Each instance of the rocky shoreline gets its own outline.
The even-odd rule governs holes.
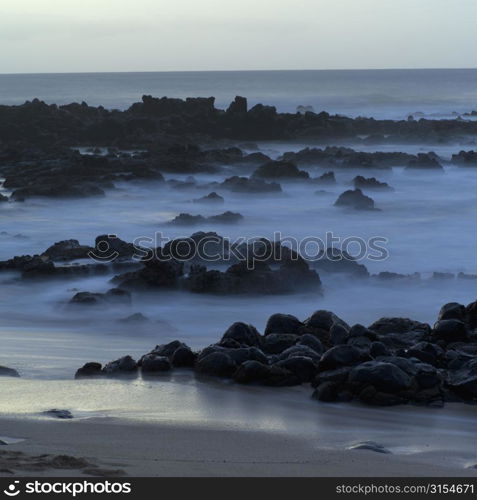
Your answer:
[[[191,369],[199,376],[226,378],[240,384],[256,384],[279,387],[307,384],[313,388],[312,397],[322,402],[343,402],[356,401],[375,406],[415,404],[441,408],[446,402],[476,403],[477,399],[477,301],[466,306],[456,303],[445,304],[440,310],[437,321],[433,326],[406,318],[382,318],[367,327],[357,324],[351,326],[332,312],[320,309],[303,321],[291,315],[278,313],[269,317],[263,335],[252,325],[239,322],[232,324],[218,342],[196,352],[179,340],[157,346],[137,360],[128,355],[105,364],[90,362],[77,370],[75,378],[92,377],[160,377],[177,368]],[[0,367],[0,376],[20,376],[14,369]]]

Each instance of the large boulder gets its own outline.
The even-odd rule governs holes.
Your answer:
[[[20,376],[18,372],[14,369],[8,367],[2,366],[0,366],[0,376],[17,377],[19,377]]]
[[[121,375],[135,375],[138,370],[138,365],[136,361],[132,357],[128,355],[108,363],[103,367],[102,372],[106,375],[110,376]]]
[[[52,260],[63,261],[88,258],[94,249],[88,246],[80,245],[79,241],[74,239],[57,242],[44,251],[42,255],[47,257]]]
[[[373,199],[363,194],[360,188],[353,190],[348,190],[344,192],[339,196],[334,205],[338,207],[343,207],[352,208],[358,210],[375,210],[375,205]]]
[[[448,373],[447,380],[447,384],[452,391],[454,391],[466,399],[477,399],[477,359],[475,358],[468,361],[459,369]]]
[[[465,321],[466,315],[466,309],[464,305],[454,302],[448,303],[442,306],[439,312],[438,316],[438,320],[444,320],[453,319],[463,321]]]
[[[142,372],[148,373],[161,372],[167,372],[171,370],[172,366],[169,360],[166,356],[160,356],[153,354],[148,354],[141,359],[141,366]]]
[[[394,364],[376,361],[368,361],[353,368],[350,372],[348,379],[348,383],[359,385],[371,385],[380,391],[391,393],[402,391],[410,388],[412,384],[412,378]]]
[[[220,377],[231,377],[236,370],[237,365],[227,353],[223,352],[211,352],[211,353],[199,358],[195,365],[195,369],[198,373],[208,375]]]
[[[357,363],[363,359],[363,355],[360,349],[354,346],[348,345],[339,345],[334,347],[333,347],[324,353],[319,363],[320,371],[332,370],[333,369],[344,366],[350,366]]]
[[[408,318],[390,317],[383,317],[371,324],[368,328],[373,331],[381,335],[393,334],[394,333],[399,334],[411,332],[420,332],[424,334],[429,334],[431,329],[428,324],[419,322]]]
[[[446,319],[436,322],[431,333],[431,338],[437,341],[442,341],[446,343],[459,342],[465,342],[468,338],[468,333],[467,328],[464,322],[457,319]]]
[[[273,333],[265,336],[262,340],[262,347],[265,352],[272,354],[279,354],[290,347],[296,344],[300,337],[296,335],[291,334],[279,333]]]
[[[102,367],[101,363],[95,362],[88,362],[76,371],[75,377],[76,379],[88,377],[98,377],[104,375],[104,372],[102,371]]]
[[[222,342],[226,340],[233,340],[237,342],[242,345],[253,346],[259,347],[261,344],[261,337],[259,333],[256,328],[252,325],[246,324],[242,322],[235,322],[229,327],[223,335],[221,341]]]
[[[288,370],[276,365],[269,365],[251,360],[245,362],[240,365],[234,375],[234,380],[239,383],[245,384],[256,383],[263,385],[281,387],[286,386],[297,385],[301,383],[299,378]]]
[[[309,179],[309,175],[308,172],[301,170],[293,163],[288,161],[269,161],[256,169],[253,174],[253,178],[280,179]]]
[[[299,335],[303,330],[303,323],[299,320],[295,316],[287,314],[276,313],[269,317],[266,326],[264,334],[266,336],[272,334],[290,334]]]

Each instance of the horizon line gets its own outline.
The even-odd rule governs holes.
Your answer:
[[[0,76],[29,75],[77,75],[81,74],[85,75],[92,74],[135,74],[158,73],[231,73],[258,72],[262,73],[267,72],[326,72],[365,71],[428,71],[445,70],[449,71],[468,70],[477,70],[476,67],[408,67],[395,67],[391,68],[340,68],[318,69],[245,69],[230,69],[182,70],[133,70],[95,71],[69,71],[63,72],[59,71],[43,72],[0,72]]]

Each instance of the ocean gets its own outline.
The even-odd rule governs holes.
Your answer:
[[[91,245],[98,234],[115,234],[128,241],[160,231],[170,237],[187,236],[198,230],[213,230],[226,237],[272,237],[275,230],[293,238],[322,237],[329,231],[341,238],[358,237],[367,240],[376,236],[386,238],[389,257],[379,262],[361,261],[371,272],[422,273],[424,280],[415,282],[357,281],[338,275],[322,276],[324,296],[313,293],[266,297],[222,297],[165,291],[145,297],[134,294],[131,305],[84,311],[68,308],[68,302],[76,291],[106,292],[115,273],[69,281],[23,281],[12,273],[0,274],[0,363],[19,370],[23,378],[5,385],[1,414],[35,415],[51,407],[69,408],[78,416],[126,416],[206,421],[216,416],[249,425],[250,415],[267,416],[259,425],[288,428],[285,407],[290,406],[289,393],[275,394],[281,401],[278,412],[270,409],[245,399],[244,413],[230,402],[211,401],[207,386],[191,380],[118,382],[85,383],[72,380],[75,370],[90,360],[105,362],[129,354],[137,358],[157,345],[178,338],[197,350],[216,341],[234,321],[245,321],[263,331],[268,317],[277,312],[293,314],[303,320],[317,309],[330,309],[350,323],[368,324],[383,316],[406,316],[433,324],[443,303],[457,301],[466,304],[476,299],[476,280],[433,280],[432,272],[477,274],[475,223],[477,200],[477,171],[447,164],[454,152],[472,148],[472,144],[389,144],[369,147],[360,142],[348,146],[368,151],[405,151],[413,154],[434,149],[445,166],[444,172],[408,172],[404,164],[389,171],[336,170],[337,183],[318,196],[312,183],[283,183],[283,194],[275,198],[222,192],[226,203],[219,209],[194,205],[190,201],[211,192],[206,184],[232,174],[228,165],[222,173],[197,175],[198,187],[177,191],[155,182],[119,183],[102,198],[70,200],[28,199],[23,203],[3,203],[0,207],[0,260],[26,254],[40,253],[56,241],[74,238]],[[0,104],[18,104],[36,97],[57,105],[80,100],[110,108],[126,108],[146,94],[174,97],[215,96],[217,107],[226,107],[236,94],[248,97],[250,105],[260,102],[277,106],[278,110],[294,112],[299,105],[353,116],[404,119],[411,113],[432,118],[454,117],[477,108],[477,70],[388,70],[384,71],[315,71],[0,75]],[[340,193],[350,188],[354,175],[374,176],[389,183],[395,191],[370,193],[380,211],[346,213],[332,205]],[[235,227],[219,225],[177,229],[166,224],[182,211],[208,216],[227,210],[241,213],[245,219]],[[258,142],[256,148],[275,159],[287,151],[296,151],[313,143]],[[375,409],[362,413],[374,426],[390,417],[385,432],[396,433],[391,414],[376,413]],[[303,411],[315,427],[306,427],[310,433],[327,426],[316,419],[315,403],[307,400]],[[133,313],[142,313],[151,321],[133,326],[117,321]],[[313,178],[327,171],[318,165],[306,167]],[[356,433],[369,439],[375,435],[362,423]],[[237,166],[238,175],[251,175],[253,167]],[[167,174],[166,179],[183,179],[187,176]],[[302,414],[291,421],[303,426]],[[405,421],[415,423],[414,413]],[[270,413],[277,420],[270,425]]]
[[[453,117],[477,109],[477,69],[445,69],[397,70],[321,70],[299,71],[225,71],[189,72],[100,73],[42,74],[0,74],[0,104],[19,104],[36,97],[49,103],[62,104],[85,101],[91,105],[102,105],[108,108],[124,109],[140,99],[143,94],[173,97],[215,96],[217,108],[225,108],[237,94],[247,97],[250,105],[262,103],[276,106],[279,111],[294,112],[298,106],[312,106],[314,110],[355,116],[365,116],[379,118],[404,119],[410,114],[432,118]]]

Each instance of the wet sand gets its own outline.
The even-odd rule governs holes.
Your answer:
[[[25,440],[19,443],[0,446],[0,469],[20,475],[70,475],[74,474],[152,476],[476,476],[477,470],[468,467],[477,463],[477,439],[475,435],[475,406],[451,404],[442,409],[405,406],[386,408],[371,408],[356,404],[324,404],[311,399],[311,387],[288,388],[243,387],[216,380],[202,380],[185,371],[171,377],[148,380],[56,380],[12,379],[0,381],[2,404],[0,416],[0,435]],[[375,441],[391,451],[388,455],[367,450],[349,450],[350,445],[363,441]],[[67,469],[54,467],[50,463],[57,454],[84,460],[75,468],[75,462],[67,460]],[[75,418],[62,420],[41,413],[52,408],[69,409]]]
[[[442,457],[435,451],[409,455],[384,454],[361,450],[328,449],[315,446],[312,436],[306,438],[264,431],[248,431],[208,426],[175,425],[168,423],[136,423],[113,418],[76,421],[34,421],[1,418],[0,423],[2,433],[25,437],[25,442],[0,447],[1,475],[12,476],[6,469],[20,476],[68,476],[103,475],[158,476],[443,476],[476,476],[477,470],[456,466],[455,456]],[[33,458],[44,454],[73,456],[89,464],[75,469],[74,461],[64,469],[57,468]]]

